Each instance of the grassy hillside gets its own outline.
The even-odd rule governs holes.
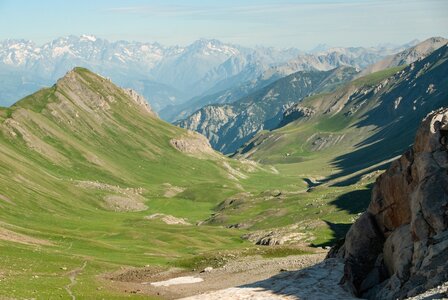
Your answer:
[[[241,239],[241,231],[213,226],[194,226],[198,222],[207,219],[217,205],[231,195],[244,191],[255,192],[286,184],[293,190],[302,186],[292,179],[275,175],[266,168],[230,160],[209,149],[203,153],[184,153],[173,147],[171,141],[180,138],[187,140],[192,136],[185,131],[162,121],[122,90],[107,80],[81,68],[77,68],[58,81],[53,87],[42,90],[21,100],[9,109],[0,110],[0,252],[0,297],[57,299],[70,297],[64,287],[70,283],[70,272],[87,264],[78,277],[72,292],[82,298],[120,298],[126,295],[114,295],[95,278],[100,273],[117,270],[120,266],[177,265],[176,261],[201,253],[218,249],[234,249],[251,245]],[[160,218],[144,219],[156,212],[183,219],[193,225],[167,225]]]
[[[313,112],[312,116],[297,115],[296,119],[289,119],[287,125],[273,131],[261,133],[239,150],[240,156],[247,157],[261,162],[286,164],[293,163],[311,164],[316,167],[328,165],[332,166],[333,174],[328,175],[327,180],[338,179],[371,166],[384,163],[403,152],[411,143],[420,120],[433,109],[448,105],[447,79],[445,75],[448,71],[448,47],[444,46],[425,59],[418,61],[407,67],[399,67],[381,71],[358,79],[331,93],[316,95],[305,99],[290,109],[295,110],[306,108]]]
[[[291,120],[284,126],[272,131],[263,131],[238,151],[242,156],[257,160],[263,163],[279,164],[287,164],[308,161],[322,161],[322,166],[327,166],[332,158],[336,157],[337,153],[343,153],[352,151],[359,140],[370,134],[370,128],[359,130],[350,126],[359,120],[353,116],[346,116],[339,112],[335,114],[328,113],[332,107],[335,112],[344,105],[343,100],[364,89],[369,90],[384,80],[401,70],[403,66],[368,75],[351,82],[332,93],[324,93],[305,98],[297,106],[311,108],[319,112],[312,118],[299,118],[295,120]],[[320,144],[315,142],[321,140],[335,141],[343,136],[341,141],[331,145],[329,144],[319,148]]]

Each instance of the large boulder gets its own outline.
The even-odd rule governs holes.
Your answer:
[[[429,114],[423,121],[417,132],[414,146],[392,164],[387,171],[378,178],[373,189],[371,202],[367,210],[353,225],[347,234],[344,244],[339,249],[332,249],[330,256],[345,258],[345,271],[341,283],[355,294],[370,299],[401,299],[415,295],[448,281],[448,108],[443,108]]]

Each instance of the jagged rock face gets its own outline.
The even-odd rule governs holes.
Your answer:
[[[298,104],[291,105],[290,107],[286,108],[283,114],[282,120],[279,125],[279,127],[281,127],[289,123],[293,120],[302,119],[300,118],[308,119],[313,116],[316,112],[314,109],[302,106],[300,103],[296,103]]]
[[[156,116],[158,115],[154,112],[153,111],[150,106],[146,100],[143,96],[139,94],[135,91],[131,89],[123,89],[124,92],[129,96],[130,96],[132,100],[133,100],[146,111],[150,113],[154,116]]]
[[[330,256],[345,257],[345,273],[342,282],[361,296],[371,299],[393,299],[413,296],[442,283],[448,281],[448,107],[429,114],[422,123],[417,133],[414,146],[390,166],[388,170],[378,178],[373,190],[372,199],[368,209],[348,231],[344,245],[338,250],[333,249]]]

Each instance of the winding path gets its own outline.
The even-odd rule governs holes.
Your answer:
[[[77,282],[76,278],[78,274],[84,270],[87,264],[87,262],[86,260],[80,268],[78,268],[74,269],[68,273],[68,276],[71,282],[64,287],[67,292],[71,298],[72,300],[76,300],[76,296],[73,294],[72,289],[77,283]]]

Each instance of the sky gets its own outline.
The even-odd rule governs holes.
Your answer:
[[[200,38],[214,38],[222,41],[251,47],[259,45],[283,48],[295,47],[307,51],[319,44],[327,44],[333,46],[372,46],[385,43],[402,44],[415,39],[421,40],[433,36],[448,37],[448,0],[327,0],[299,0],[295,1],[269,0],[221,0],[217,1],[183,0],[172,1],[168,0],[73,0],[0,0],[0,39],[29,39],[41,44],[63,36],[72,35],[91,34],[111,40],[132,40],[150,42],[158,42],[165,45],[186,45]]]

